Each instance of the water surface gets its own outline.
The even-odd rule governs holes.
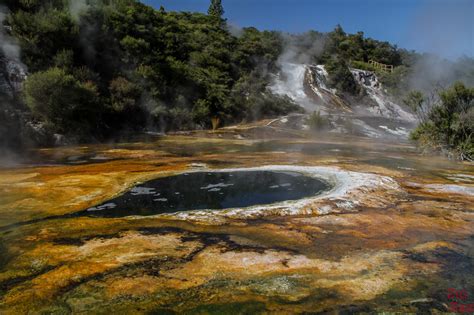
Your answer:
[[[224,209],[269,204],[289,200],[295,200],[310,196],[318,195],[329,188],[329,184],[319,179],[309,177],[297,172],[253,171],[237,171],[233,172],[207,172],[185,173],[180,175],[156,179],[135,187],[124,194],[106,202],[76,214],[81,215],[104,217],[119,217],[135,215],[145,216],[180,211],[206,209]]]

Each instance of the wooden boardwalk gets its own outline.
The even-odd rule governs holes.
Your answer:
[[[394,66],[392,65],[388,65],[381,63],[378,62],[373,60],[369,60],[369,64],[377,69],[388,72],[393,72],[394,68]]]

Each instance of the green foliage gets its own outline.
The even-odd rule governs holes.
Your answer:
[[[268,70],[274,70],[276,66],[276,61],[283,51],[283,39],[280,33],[267,31],[260,32],[256,28],[250,27],[242,29],[242,33],[238,39],[236,50],[233,56],[233,60],[239,68],[241,72],[247,72],[251,71],[257,67],[268,66],[269,69],[260,69],[261,71]]]
[[[406,67],[410,66],[414,63],[415,53],[400,49],[395,46],[388,43],[379,41],[369,38],[365,38],[363,32],[359,32],[355,34],[347,34],[339,24],[333,31],[326,34],[321,34],[316,38],[312,35],[316,41],[318,49],[306,49],[314,54],[311,59],[314,63],[325,64],[329,74],[332,78],[330,84],[342,94],[347,93],[350,95],[360,95],[361,91],[349,75],[349,71],[343,68],[349,66],[356,68],[376,72],[381,78],[382,84],[400,99],[403,97],[403,89],[407,83],[403,80],[407,75]],[[393,65],[396,70],[391,73],[379,71],[367,63],[372,60],[389,65]]]
[[[261,71],[257,70],[243,76],[237,81],[232,90],[230,99],[233,103],[231,114],[237,119],[247,121],[252,121],[264,117],[274,117],[284,115],[291,112],[303,112],[304,110],[293,102],[289,97],[280,97],[268,92],[266,87],[267,85],[267,79],[263,76]]]
[[[399,100],[403,99],[405,92],[408,88],[407,76],[413,73],[409,71],[409,67],[413,67],[419,60],[420,55],[412,51],[407,51],[389,43],[375,40],[371,38],[365,38],[363,32],[358,32],[355,34],[347,34],[340,25],[337,25],[334,30],[328,33],[324,34],[316,32],[310,32],[301,36],[292,36],[293,44],[296,48],[296,60],[302,54],[310,54],[309,62],[326,65],[329,75],[333,77],[332,87],[337,89],[340,94],[359,95],[360,91],[354,85],[347,70],[343,69],[343,64],[349,65],[355,68],[376,72],[385,88]],[[389,65],[393,65],[395,70],[391,73],[379,71],[367,63],[372,60]],[[304,42],[309,39],[310,46]]]
[[[109,86],[111,104],[113,109],[118,112],[128,112],[133,111],[134,108],[138,107],[139,99],[141,95],[141,91],[139,87],[125,78],[121,77],[118,77],[110,82],[110,88]]]
[[[46,71],[35,73],[29,76],[25,84],[25,91],[26,103],[33,113],[35,115],[41,119],[55,132],[77,135],[87,135],[93,132],[98,122],[98,116],[101,110],[98,99],[97,87],[91,82],[80,82],[73,76],[58,68],[52,68]]]
[[[38,1],[34,0],[11,1],[8,5],[12,12],[7,21],[22,47],[23,59],[29,68],[31,75],[26,84],[25,99],[34,114],[55,132],[72,133],[78,129],[95,136],[109,134],[112,129],[140,129],[146,125],[159,130],[201,128],[209,128],[213,117],[219,118],[224,125],[244,119],[257,119],[301,109],[287,99],[265,93],[270,79],[267,69],[275,69],[276,61],[283,49],[283,38],[278,32],[261,32],[253,28],[243,29],[239,38],[230,34],[222,17],[224,12],[221,1],[212,1],[209,14],[168,12],[163,9],[156,10],[135,0],[90,0],[81,10],[80,15],[70,13],[68,2],[61,0]],[[239,86],[257,69],[265,74],[259,78],[258,88],[253,90],[247,99],[237,93]]]
[[[221,0],[211,0],[211,2],[210,6],[208,10],[208,14],[213,17],[220,18],[222,18],[224,11]]]
[[[4,3],[12,10],[37,11],[45,7],[57,7],[61,8],[67,3],[63,0],[4,0]]]
[[[378,71],[377,74],[380,81],[383,85],[393,97],[399,101],[403,102],[403,98],[407,95],[404,95],[410,90],[410,86],[408,78],[410,73],[410,69],[406,66],[402,65],[397,67],[391,72]]]
[[[71,50],[61,50],[54,56],[53,61],[53,65],[56,67],[69,70],[72,70],[74,65],[74,52]]]
[[[313,131],[322,131],[327,129],[330,127],[330,123],[328,119],[320,114],[320,111],[314,111],[307,119],[306,123],[310,128]]]
[[[9,0],[7,4],[12,11],[6,22],[20,42],[24,61],[32,72],[25,91],[27,103],[36,116],[57,132],[72,133],[77,129],[98,137],[116,128],[139,129],[145,126],[161,130],[199,128],[210,128],[212,118],[219,118],[224,125],[244,120],[251,120],[297,112],[303,110],[288,98],[271,94],[266,88],[271,80],[269,73],[277,71],[277,61],[289,39],[296,49],[295,58],[300,62],[325,63],[330,76],[328,84],[344,95],[359,96],[361,90],[348,69],[349,65],[363,65],[370,59],[397,66],[396,71],[381,80],[388,89],[397,89],[405,73],[397,70],[414,63],[413,54],[386,43],[363,37],[364,33],[348,34],[339,26],[327,34],[311,31],[305,34],[287,37],[278,32],[260,31],[252,27],[242,29],[238,37],[231,34],[222,18],[224,12],[221,0],[211,0],[208,14],[168,12],[163,9],[156,10],[136,0],[88,0],[80,15],[69,12],[69,2],[62,0]],[[56,91],[52,84],[58,84]]]
[[[350,64],[351,67],[358,69],[375,72],[378,74],[380,73],[380,70],[379,70],[372,65],[366,62],[362,61],[351,61]]]
[[[405,105],[406,105],[415,113],[416,113],[420,122],[425,122],[427,118],[425,109],[426,105],[426,99],[422,92],[418,91],[411,91],[411,92],[407,94],[403,101]]]
[[[343,59],[348,62],[367,62],[371,59],[382,63],[396,66],[400,66],[410,59],[413,54],[407,51],[399,49],[387,42],[378,41],[371,38],[365,38],[363,32],[359,32],[355,34],[347,34],[339,24],[335,29],[324,36],[320,37],[319,41],[324,43],[323,49],[315,51],[314,60],[318,63],[326,64],[327,61],[335,57]]]
[[[408,106],[415,112],[416,112],[421,108],[424,101],[424,97],[422,93],[419,91],[411,91],[407,96],[404,101],[404,103]]]
[[[34,13],[20,10],[14,13],[9,16],[8,23],[12,25],[13,33],[21,42],[24,60],[29,67],[30,71],[35,71],[52,65],[53,60],[52,56],[55,56],[59,51],[73,49],[77,40],[78,32],[78,27],[74,23],[69,13],[54,8],[48,10],[44,9]]]
[[[450,88],[439,93],[440,101],[437,105],[432,108],[428,115],[429,120],[422,122],[412,134],[412,139],[416,140],[424,147],[433,147],[439,149],[445,149],[456,154],[459,158],[472,160],[474,156],[474,88],[468,88],[464,84],[457,82]],[[421,100],[420,94],[415,93],[412,99],[414,104],[418,104]]]
[[[361,89],[355,80],[347,64],[343,59],[339,58],[334,58],[327,61],[326,66],[329,75],[328,80],[328,84],[331,88],[335,88],[341,93],[347,93],[351,95],[358,95],[361,93]]]

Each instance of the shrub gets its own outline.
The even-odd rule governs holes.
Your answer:
[[[407,105],[417,116],[419,122],[426,122],[428,114],[427,112],[428,108],[427,99],[423,94],[422,92],[418,91],[414,90],[416,91],[412,91],[407,94],[403,101],[405,105]]]
[[[369,71],[375,72],[379,72],[377,68],[376,68],[370,64],[362,61],[351,61],[350,65],[354,68]]]
[[[406,91],[410,90],[410,83],[408,79],[409,73],[409,68],[403,65],[394,68],[393,72],[378,71],[377,74],[380,81],[387,90],[393,96],[399,101],[403,101],[403,99],[406,95]]]
[[[445,150],[455,154],[458,158],[462,159],[473,160],[474,156],[474,125],[473,121],[474,115],[474,88],[466,88],[463,83],[457,82],[450,88],[439,93],[440,102],[432,108],[428,114],[428,120],[421,123],[411,135],[411,138],[417,141],[422,146]]]
[[[54,132],[69,134],[81,135],[89,133],[97,127],[98,117],[101,108],[98,101],[98,94],[96,86],[93,82],[80,82],[73,76],[58,68],[52,68],[45,71],[32,74],[25,83],[25,98],[27,106],[31,109],[32,113],[43,120],[47,125]]]
[[[141,95],[141,92],[138,86],[133,83],[122,77],[118,77],[111,81],[109,87],[111,103],[114,110],[118,112],[130,111],[138,105],[138,101]]]
[[[320,114],[320,111],[315,111],[308,117],[306,122],[312,131],[322,131],[327,129],[330,127],[330,123],[328,119]]]
[[[329,87],[337,89],[341,93],[347,93],[351,95],[358,95],[361,93],[361,89],[355,80],[347,64],[343,59],[339,58],[330,58],[326,63],[326,68],[328,72],[329,77],[328,82]]]
[[[267,89],[268,78],[256,71],[254,71],[248,75],[242,76],[236,83],[231,91],[230,98],[233,105],[231,113],[234,118],[249,121],[285,115],[294,112],[304,112],[304,109],[293,102],[293,100],[286,96],[281,96],[270,93]]]

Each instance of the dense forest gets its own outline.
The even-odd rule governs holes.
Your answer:
[[[257,119],[261,117],[279,115],[300,109],[296,104],[266,92],[269,72],[262,69],[272,69],[283,48],[282,36],[275,32],[260,32],[252,28],[244,29],[238,38],[230,34],[221,15],[167,12],[163,9],[155,10],[136,1],[120,1],[91,1],[78,8],[71,8],[67,1],[12,1],[9,5],[11,12],[6,21],[12,35],[20,41],[23,62],[27,65],[30,74],[24,86],[23,100],[35,117],[54,133],[72,135],[82,139],[109,137],[119,130],[149,129],[161,131],[192,128],[209,128],[213,116],[225,123]]]
[[[27,66],[29,74],[21,94],[13,97],[1,96],[0,123],[6,131],[20,127],[11,125],[15,114],[36,123],[45,134],[62,134],[75,141],[102,141],[120,133],[147,130],[165,132],[171,130],[212,128],[212,119],[223,125],[304,111],[289,98],[272,94],[267,88],[286,50],[293,51],[288,61],[325,64],[329,72],[331,86],[342,93],[357,96],[360,92],[348,67],[371,68],[366,62],[373,60],[395,66],[396,70],[390,74],[380,74],[386,87],[401,100],[408,94],[417,65],[428,57],[387,43],[364,37],[364,33],[348,34],[339,25],[330,33],[311,31],[305,34],[291,35],[273,31],[261,31],[251,27],[239,29],[230,26],[223,17],[224,9],[219,1],[211,1],[208,14],[181,12],[169,12],[162,8],[156,10],[135,0],[99,0],[79,1],[57,0],[10,0],[6,2],[8,13],[3,23],[10,36],[16,40],[21,49],[21,60]],[[4,131],[2,142],[18,144],[18,135],[29,133],[24,128],[8,139]],[[466,73],[465,67],[458,66],[456,76],[473,78],[473,71]],[[22,109],[20,114],[9,111],[12,107]]]

